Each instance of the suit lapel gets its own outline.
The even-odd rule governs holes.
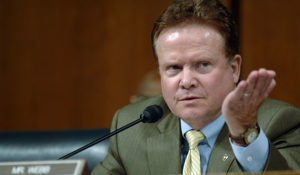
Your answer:
[[[167,114],[163,118],[157,125],[158,132],[152,136],[147,139],[147,149],[148,163],[151,174],[155,175],[162,174],[175,174],[181,172],[181,164],[180,157],[181,151],[180,132],[179,119],[175,116],[167,109]]]
[[[218,172],[219,173],[223,172],[228,172],[235,158],[234,154],[232,150],[231,146],[229,142],[228,133],[228,128],[226,124],[225,124],[222,129],[219,135],[215,144],[212,152],[210,158],[209,162],[208,167],[207,173],[214,173]]]

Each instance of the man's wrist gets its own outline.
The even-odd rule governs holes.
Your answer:
[[[253,142],[258,136],[259,134],[260,128],[258,124],[254,125],[256,126],[250,127],[242,134],[238,136],[234,136],[230,133],[229,132],[229,136],[234,144],[241,146],[247,146]]]

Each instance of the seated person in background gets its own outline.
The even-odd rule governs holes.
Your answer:
[[[116,112],[110,129],[114,130],[138,118],[144,109],[149,105],[158,104],[163,108],[164,113],[162,118],[155,123],[145,123],[139,124],[111,138],[109,151],[105,160],[95,167],[92,175],[119,174],[141,175],[150,174],[194,174],[244,172],[256,172],[286,170],[300,170],[300,111],[289,104],[267,98],[275,85],[275,71],[262,69],[252,71],[246,79],[239,82],[242,58],[239,54],[238,45],[238,37],[232,16],[224,6],[217,0],[175,0],[163,13],[156,22],[152,32],[153,50],[158,63],[161,80],[162,95],[129,105]]]
[[[160,77],[158,71],[150,71],[144,76],[140,84],[139,85],[137,95],[134,95],[130,97],[130,103],[135,103],[149,98],[161,94],[161,90]]]

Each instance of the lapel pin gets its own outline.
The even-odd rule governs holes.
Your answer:
[[[225,161],[229,158],[229,155],[225,153],[223,156],[222,160]]]

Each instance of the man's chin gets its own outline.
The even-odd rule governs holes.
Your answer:
[[[203,119],[207,117],[207,113],[206,112],[196,111],[181,111],[179,115],[179,117],[185,121],[198,121]]]
[[[198,128],[201,127],[214,120],[218,117],[217,115],[213,115],[207,111],[202,111],[196,110],[198,111],[189,110],[187,111],[181,111],[178,116],[184,121],[187,123],[191,126],[200,126],[196,128]]]

